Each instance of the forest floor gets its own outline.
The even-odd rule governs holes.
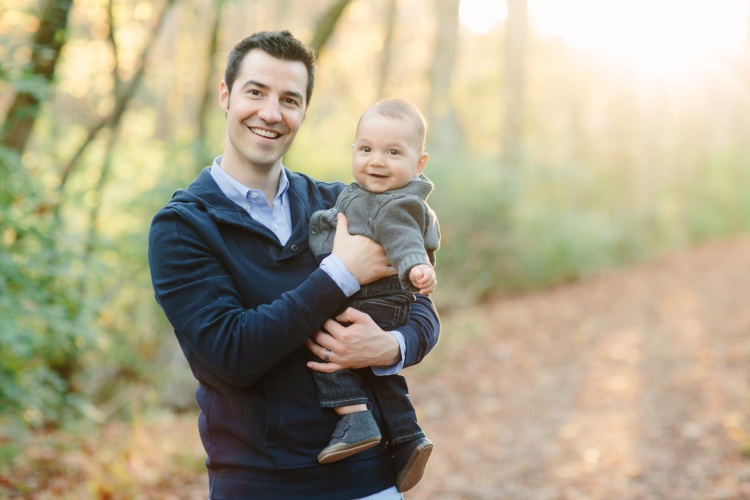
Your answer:
[[[441,342],[425,363],[405,371],[422,426],[435,445],[423,482],[405,495],[405,499],[619,500],[640,499],[713,500],[750,498],[750,237],[713,244],[653,262],[526,296],[498,299],[472,309],[444,315]],[[63,434],[37,435],[11,470],[0,471],[0,494],[13,498],[85,498],[206,499],[207,491],[195,415],[148,417],[129,424],[110,424],[89,438],[72,442]]]

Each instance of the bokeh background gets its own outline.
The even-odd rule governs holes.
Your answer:
[[[0,493],[33,497],[47,491],[83,491],[95,498],[139,497],[141,484],[163,484],[160,476],[134,474],[132,444],[157,429],[182,429],[192,444],[174,451],[166,443],[149,450],[150,457],[162,457],[168,474],[203,474],[194,421],[193,382],[168,325],[153,298],[146,258],[146,239],[151,218],[176,189],[186,186],[223,149],[224,117],[218,105],[218,91],[227,52],[236,41],[257,30],[287,29],[319,51],[318,80],[305,123],[284,165],[322,179],[349,181],[351,143],[359,114],[378,98],[403,97],[414,101],[428,118],[428,175],[437,186],[429,201],[440,217],[443,242],[438,257],[439,288],[433,296],[443,317],[455,318],[500,298],[536,293],[750,232],[750,3],[746,0],[569,0],[274,0],[0,0],[0,373]],[[85,439],[117,442],[118,431],[127,444],[93,452]]]

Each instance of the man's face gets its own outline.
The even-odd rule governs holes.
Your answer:
[[[427,160],[427,154],[422,152],[418,145],[417,133],[411,121],[406,119],[387,117],[375,112],[369,112],[361,119],[353,147],[352,164],[352,172],[355,179],[369,191],[379,193],[403,187],[412,179],[424,170]]]
[[[278,163],[291,146],[304,120],[306,108],[305,96],[308,75],[305,65],[301,62],[286,61],[275,58],[260,50],[254,49],[245,56],[231,91],[222,80],[220,91],[220,103],[226,114],[226,140],[223,163],[241,168],[249,168],[261,172],[268,171]]]

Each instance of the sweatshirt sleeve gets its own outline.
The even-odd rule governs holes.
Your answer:
[[[174,329],[192,365],[191,355],[217,376],[228,383],[240,387],[251,385],[303,343],[345,300],[344,294],[326,272],[318,268],[294,288],[283,293],[274,301],[251,308],[244,307],[240,292],[230,271],[211,246],[211,242],[219,240],[221,235],[197,229],[190,216],[175,208],[165,208],[160,211],[153,220],[149,236],[148,256],[156,298]]]
[[[408,321],[397,329],[404,337],[406,344],[406,354],[404,362],[404,367],[412,366],[421,362],[424,358],[435,346],[439,339],[441,327],[438,314],[431,300],[428,296],[417,294],[416,299],[410,306],[410,315]]]
[[[412,196],[397,197],[380,207],[373,221],[373,229],[374,239],[382,244],[393,266],[397,269],[399,278],[404,289],[413,292],[419,291],[411,283],[408,275],[412,267],[419,264],[431,265],[425,249],[424,235],[431,220],[429,209],[419,198]]]

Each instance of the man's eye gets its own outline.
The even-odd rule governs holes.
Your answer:
[[[292,98],[287,98],[286,100],[285,98],[285,103],[291,105],[295,106],[299,106],[300,104],[298,101]]]

